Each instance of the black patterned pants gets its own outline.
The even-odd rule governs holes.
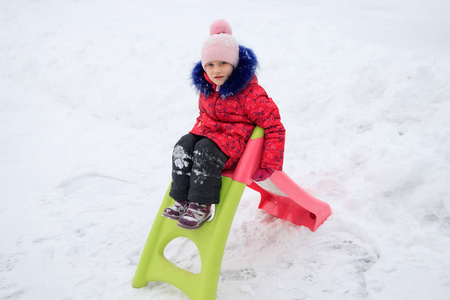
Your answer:
[[[180,139],[176,144],[173,150],[172,159],[172,183],[169,195],[175,200],[180,202],[185,201],[206,204],[215,204],[219,203],[220,197],[222,170],[228,158],[220,149],[215,142],[207,138],[191,134],[187,134]]]

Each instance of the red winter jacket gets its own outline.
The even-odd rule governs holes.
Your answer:
[[[206,137],[214,141],[226,155],[230,157],[223,169],[234,168],[242,155],[246,145],[256,125],[264,128],[264,149],[260,167],[278,171],[282,171],[285,136],[285,129],[281,122],[278,107],[258,83],[255,73],[257,62],[255,55],[250,49],[240,46],[240,58],[238,66],[217,93],[215,84],[207,77],[200,62],[196,65],[192,73],[194,85],[200,92],[199,103],[200,114],[196,123],[190,133]]]

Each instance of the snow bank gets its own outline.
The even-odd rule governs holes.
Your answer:
[[[190,84],[190,70],[200,58],[199,49],[208,34],[209,23],[219,18],[228,19],[239,42],[255,50],[260,62],[259,81],[278,104],[288,132],[285,171],[305,189],[331,205],[334,213],[315,233],[257,211],[258,195],[250,190],[244,193],[226,246],[217,299],[444,299],[450,297],[450,207],[449,203],[450,151],[450,40],[446,1],[269,1],[233,1],[218,11],[219,1],[133,1],[20,1],[0,3],[0,154],[2,194],[0,212],[0,299],[187,299],[180,291],[166,284],[152,283],[145,289],[132,289],[131,283],[142,248],[170,178],[170,155],[174,142],[191,127],[197,112],[197,96]],[[187,268],[198,269],[198,252],[187,241],[176,241],[166,254]]]

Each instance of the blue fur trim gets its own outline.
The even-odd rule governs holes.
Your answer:
[[[248,84],[255,74],[258,63],[256,56],[252,50],[243,46],[239,46],[239,62],[237,67],[233,71],[231,75],[221,88],[219,92],[222,97],[227,97],[235,95],[240,91]],[[193,83],[196,89],[200,92],[208,96],[212,91],[213,85],[206,80],[204,76],[204,71],[200,60],[200,62],[196,64],[191,74]]]

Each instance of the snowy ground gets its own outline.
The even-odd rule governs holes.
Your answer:
[[[0,0],[0,239],[0,299],[188,299],[179,290],[167,284],[153,283],[140,290],[130,286],[145,240],[170,179],[170,159],[173,143],[191,128],[197,113],[197,97],[189,81],[190,70],[200,58],[199,52],[211,22],[221,17],[229,20],[240,43],[253,49],[260,59],[259,81],[279,105],[287,133],[285,171],[306,190],[330,204],[334,214],[315,232],[272,217],[257,209],[258,195],[248,190],[242,199],[227,243],[218,290],[218,299],[289,299],[450,299],[450,4],[446,1],[403,0],[241,1],[155,1],[97,1]],[[167,253],[187,268],[197,268],[198,256],[192,246],[185,242],[172,245]]]

